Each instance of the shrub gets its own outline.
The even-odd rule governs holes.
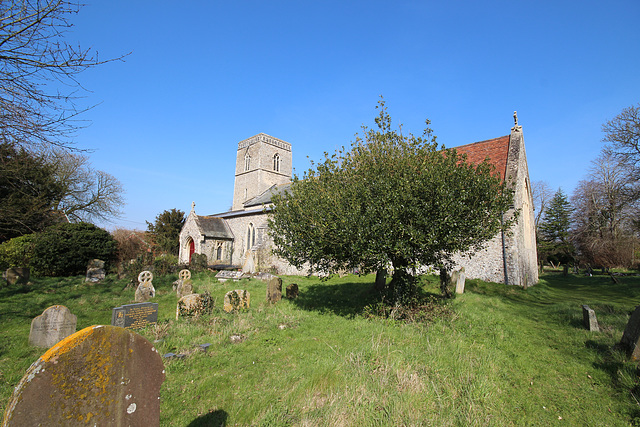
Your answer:
[[[112,231],[113,238],[117,241],[118,248],[117,253],[117,263],[121,269],[132,260],[136,259],[140,256],[150,251],[150,245],[147,241],[145,233],[134,230],[123,229],[119,228]]]
[[[159,276],[174,273],[178,270],[178,260],[177,256],[167,254],[163,254],[163,255],[156,257],[153,262],[153,270],[154,274]]]
[[[194,253],[191,257],[191,261],[189,267],[192,272],[198,272],[205,271],[208,267],[208,262],[207,258],[205,254],[200,254]]]
[[[20,267],[30,267],[30,266],[36,234],[29,234],[18,237],[16,237],[0,244],[0,270],[6,270],[7,268]]]
[[[65,223],[53,226],[38,234],[34,242],[33,255],[31,263],[37,274],[48,276],[63,276],[85,274],[88,261],[96,258],[105,261],[105,270],[116,255],[117,243],[107,231],[88,223]]]

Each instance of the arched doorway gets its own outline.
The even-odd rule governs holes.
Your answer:
[[[189,238],[188,242],[189,248],[189,252],[188,261],[190,264],[192,256],[195,251],[195,243],[192,238]]]

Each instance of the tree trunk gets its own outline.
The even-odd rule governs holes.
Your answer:
[[[386,287],[386,279],[387,273],[386,269],[379,269],[376,273],[375,285],[375,289],[381,292],[382,290],[383,292]]]

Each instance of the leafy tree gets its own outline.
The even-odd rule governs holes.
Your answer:
[[[570,228],[571,224],[570,220],[572,211],[571,205],[563,191],[559,189],[550,201],[548,207],[544,210],[544,214],[539,227],[539,234],[538,249],[542,256],[552,263],[565,264],[572,262],[573,258],[574,249],[570,239]]]
[[[32,254],[31,265],[38,274],[49,276],[61,276],[85,274],[89,259],[100,259],[106,262],[106,267],[116,257],[117,243],[107,231],[92,224],[84,223],[73,224],[63,223],[50,227],[36,236]]]
[[[42,157],[3,142],[0,146],[0,242],[19,236],[43,230],[48,226],[60,221],[61,217],[54,214],[52,208],[64,193],[64,188],[56,178],[55,168]]]
[[[325,153],[324,161],[314,166],[300,178],[295,175],[290,191],[283,196],[276,196],[269,220],[270,233],[275,243],[274,252],[299,268],[308,263],[313,270],[328,271],[356,268],[365,273],[393,267],[393,276],[388,292],[395,304],[405,304],[412,295],[413,287],[412,270],[420,266],[431,265],[446,270],[451,268],[453,255],[458,252],[478,250],[502,228],[513,224],[514,216],[507,217],[501,225],[502,213],[508,211],[513,195],[495,174],[491,165],[487,161],[473,166],[454,150],[437,146],[431,129],[427,128],[422,136],[405,135],[399,130],[392,129],[390,117],[381,99],[375,130],[363,127],[362,135],[357,137],[349,152],[343,149],[332,155]]]
[[[164,211],[156,216],[154,223],[147,222],[148,231],[152,236],[154,248],[159,251],[177,256],[179,253],[179,235],[185,220],[185,212],[174,208],[173,209]]]
[[[87,69],[105,62],[98,59],[97,53],[67,43],[64,38],[71,25],[69,18],[78,12],[80,6],[70,1],[58,0],[7,0],[0,2],[0,56],[2,60],[0,71],[0,142],[32,147],[54,146],[71,147],[74,132],[79,125],[76,116],[87,108],[77,108],[78,93],[85,90],[77,80],[78,74]]]
[[[602,129],[605,135],[603,141],[611,144],[611,149],[621,160],[637,165],[640,160],[640,103],[636,106],[632,106],[625,108],[614,118],[606,122],[602,127]]]

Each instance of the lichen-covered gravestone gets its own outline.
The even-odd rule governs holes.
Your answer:
[[[278,277],[275,277],[268,281],[267,288],[267,292],[266,297],[268,302],[273,303],[280,301],[282,294],[282,279]]]
[[[465,271],[464,267],[461,267],[460,270],[453,272],[451,278],[451,282],[454,287],[455,285],[455,293],[458,294],[462,294],[464,293],[465,283]]]
[[[135,295],[135,301],[141,303],[146,302],[155,296],[155,289],[153,286],[151,281],[145,282],[139,284],[136,290]]]
[[[151,343],[143,337],[126,329],[110,326],[90,326],[68,337],[50,349],[32,365],[15,389],[5,412],[3,426],[49,426],[53,425],[78,426],[159,426],[159,397],[160,387],[166,376],[161,357]]]
[[[640,306],[637,306],[631,316],[625,329],[620,343],[627,351],[632,360],[636,361],[640,360]]]
[[[97,259],[92,259],[94,260],[89,261],[87,269],[85,281],[92,282],[94,283],[104,279],[106,274],[105,269],[104,271],[105,262],[101,260]]]
[[[286,288],[286,298],[290,299],[294,299],[298,297],[299,291],[298,285],[294,283],[289,285]]]
[[[67,307],[60,305],[57,305],[46,308],[43,313],[32,320],[29,337],[29,345],[46,348],[51,347],[63,339],[76,332],[77,316],[72,314]]]
[[[224,311],[229,312],[236,312],[244,308],[248,309],[250,305],[250,293],[246,290],[234,290],[226,293],[224,299],[224,303],[223,307]]]
[[[30,269],[25,267],[24,268],[20,267],[10,268],[6,270],[5,275],[6,280],[9,285],[20,284],[27,284],[29,281],[30,273]]]
[[[179,282],[177,288],[177,294],[178,298],[182,298],[184,296],[189,295],[193,293],[193,285],[191,279],[186,279],[182,280],[179,280]]]
[[[583,317],[583,323],[586,329],[593,332],[599,332],[599,327],[596,316],[594,310],[587,305],[582,305]]]
[[[202,294],[192,294],[182,297],[178,302],[176,312],[176,321],[181,317],[196,317],[201,315],[208,314],[212,311],[213,305],[213,299],[210,294],[206,293]]]

